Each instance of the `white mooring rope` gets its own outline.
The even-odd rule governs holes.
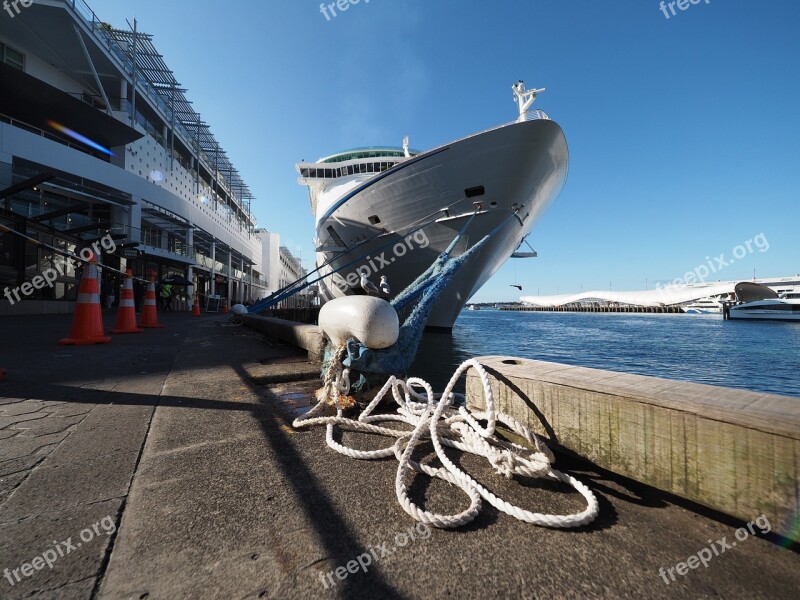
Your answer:
[[[374,459],[395,456],[399,462],[395,482],[396,495],[403,509],[416,520],[441,528],[456,528],[472,521],[481,509],[481,497],[498,509],[520,520],[538,525],[556,528],[578,527],[592,522],[600,510],[593,492],[573,477],[552,468],[554,456],[537,434],[508,415],[496,411],[488,375],[477,359],[469,359],[460,365],[449,382],[443,394],[435,394],[428,383],[418,378],[401,379],[391,376],[357,420],[344,418],[339,397],[350,390],[348,369],[341,369],[338,353],[325,381],[325,389],[331,390],[337,416],[317,416],[330,404],[324,398],[308,413],[294,420],[293,428],[326,424],[326,444],[340,453],[355,459]],[[498,473],[510,479],[515,475],[552,478],[569,484],[586,499],[587,508],[581,512],[565,516],[534,513],[513,505],[497,497],[454,464],[445,454],[443,445],[485,457]],[[423,510],[412,502],[407,493],[406,478],[409,469],[449,482],[464,491],[470,498],[470,506],[459,514],[443,515]],[[486,403],[486,411],[471,413],[463,406],[456,408],[452,391],[460,375],[471,367],[476,370],[482,382]],[[358,450],[342,445],[333,439],[334,425],[346,430],[397,438],[392,446],[376,450]],[[433,468],[411,460],[411,455],[420,441],[428,438],[432,441],[436,454],[445,468]],[[535,447],[536,451],[495,437],[495,426],[498,420]],[[370,414],[390,389],[398,406],[397,413],[376,415]],[[413,431],[398,430],[374,424],[386,421],[398,421],[413,426]],[[477,420],[487,421],[487,427],[483,428]],[[424,393],[416,392],[413,387],[422,388]]]

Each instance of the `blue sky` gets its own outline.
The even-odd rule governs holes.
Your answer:
[[[770,248],[762,253],[763,243],[708,279],[800,274],[800,67],[800,1],[704,0],[666,19],[656,0],[495,0],[491,2],[438,0],[364,0],[327,21],[317,0],[170,0],[92,0],[89,4],[101,18],[119,28],[136,16],[141,30],[154,35],[154,42],[258,199],[253,208],[261,226],[280,233],[284,242],[310,266],[313,261],[313,222],[305,189],[297,185],[294,164],[352,147],[385,144],[398,145],[407,133],[413,147],[423,150],[516,118],[510,85],[518,79],[547,90],[535,102],[564,128],[572,156],[566,188],[528,238],[540,258],[509,261],[473,301],[512,300],[519,296],[509,283],[523,284],[525,294],[551,294],[593,289],[638,289],[675,279],[722,254],[728,263],[735,248],[762,233]]]

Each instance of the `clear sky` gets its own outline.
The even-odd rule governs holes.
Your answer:
[[[510,83],[523,78],[528,86],[548,88],[536,101],[565,131],[571,154],[570,173],[564,190],[528,238],[540,257],[509,261],[473,301],[513,300],[520,295],[509,283],[523,284],[523,294],[551,294],[593,289],[634,290],[675,279],[720,256],[729,264],[735,249],[762,234],[760,241],[708,280],[790,275],[800,273],[800,4],[795,0],[700,0],[665,16],[656,0],[363,0],[327,20],[317,0],[89,0],[100,19],[122,28],[135,16],[142,31],[153,34],[156,45],[256,196],[258,225],[280,233],[285,246],[300,253],[307,268],[313,263],[313,221],[305,189],[296,184],[295,163],[352,147],[400,143],[408,133],[412,147],[424,150],[516,118]]]

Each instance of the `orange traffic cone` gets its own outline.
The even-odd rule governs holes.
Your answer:
[[[227,297],[224,301],[222,313],[225,314],[229,313],[228,302]]]
[[[140,327],[145,328],[163,328],[164,325],[158,323],[156,303],[155,285],[154,278],[151,276],[146,293],[142,311]]]
[[[89,264],[85,267],[79,290],[79,294],[69,337],[58,341],[62,345],[83,345],[109,343],[112,339],[104,333],[99,295],[96,260],[93,254],[91,255]]]
[[[0,381],[6,380],[5,379],[7,371],[4,369],[0,369]]]
[[[195,298],[192,311],[192,315],[195,316],[201,316],[201,312],[200,307],[199,300],[198,296],[195,296]]]
[[[135,307],[133,287],[133,278],[131,269],[128,269],[121,295],[115,328],[109,331],[114,334],[137,333],[141,333],[143,330],[137,327],[136,322]]]

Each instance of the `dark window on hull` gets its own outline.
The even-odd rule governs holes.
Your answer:
[[[485,189],[483,185],[472,187],[464,189],[465,196],[468,198],[471,198],[484,195],[485,193]]]

